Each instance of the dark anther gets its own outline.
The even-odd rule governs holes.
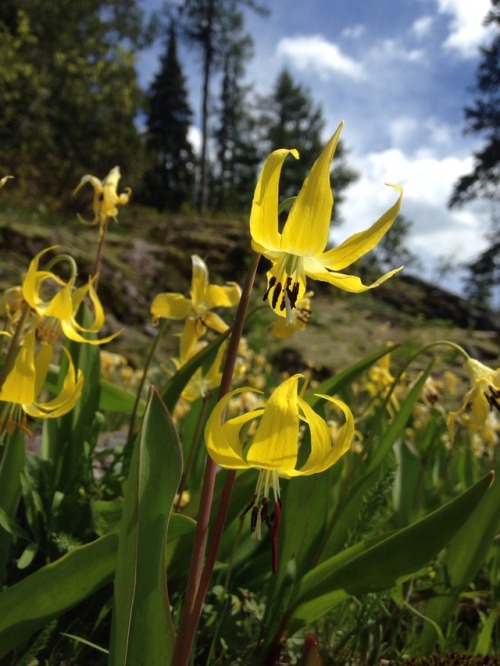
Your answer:
[[[244,517],[252,508],[255,504],[257,496],[254,494],[251,501],[245,510],[242,512],[241,517]]]
[[[281,282],[278,282],[275,287],[273,292],[272,299],[272,308],[275,309],[280,295],[282,290],[282,286]]]
[[[252,533],[255,532],[257,524],[258,515],[259,513],[258,506],[254,505],[252,509],[251,516],[251,523],[250,528]]]
[[[263,496],[262,502],[262,506],[261,511],[260,513],[262,522],[266,524],[266,526],[270,529],[272,528],[272,524],[270,519],[268,515],[268,498],[264,497]]]
[[[286,304],[286,294],[284,294],[280,304],[280,311],[281,311],[285,310]]]
[[[265,293],[263,299],[265,301],[267,300],[269,295],[270,291],[275,284],[276,282],[276,277],[274,276],[272,276],[269,281],[268,286],[268,288]]]
[[[484,394],[489,405],[491,410],[495,409],[500,412],[500,404],[499,400],[500,396],[500,391],[495,389],[493,386],[489,386],[490,393]]]

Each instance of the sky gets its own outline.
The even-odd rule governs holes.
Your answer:
[[[481,137],[464,134],[464,106],[473,102],[475,73],[480,60],[479,47],[488,43],[492,33],[481,24],[491,4],[487,0],[300,0],[260,0],[272,11],[268,17],[246,12],[246,28],[254,40],[254,58],[248,63],[246,79],[259,94],[269,94],[281,70],[286,66],[296,81],[306,85],[316,103],[321,104],[326,124],[325,143],[341,121],[345,122],[342,136],[349,164],[359,172],[359,180],[347,190],[341,212],[343,224],[332,231],[332,240],[337,244],[353,233],[365,229],[395,201],[395,193],[384,182],[398,183],[404,187],[403,214],[413,222],[407,245],[421,260],[422,268],[416,273],[454,292],[461,292],[459,265],[472,259],[487,246],[484,236],[489,229],[492,210],[486,202],[474,202],[451,212],[446,205],[456,179],[472,170],[472,152],[484,144]],[[194,143],[200,138],[198,129],[201,81],[199,56],[181,48],[180,52],[195,118],[191,136]],[[140,54],[138,66],[141,84],[146,87],[157,70],[160,49],[158,45]],[[162,6],[161,0],[141,0],[148,13]],[[438,271],[444,260],[458,270],[444,277]],[[298,136],[295,147],[300,151],[300,141]]]

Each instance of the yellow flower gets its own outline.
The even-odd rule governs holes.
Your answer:
[[[345,418],[345,422],[332,441],[329,425],[298,394],[298,382],[302,375],[296,374],[283,382],[274,390],[264,407],[260,407],[223,422],[223,417],[230,401],[234,396],[243,392],[256,390],[247,387],[236,389],[225,395],[218,403],[208,419],[205,431],[205,437],[209,454],[216,464],[224,468],[233,470],[254,468],[260,470],[255,494],[249,509],[252,508],[252,532],[260,538],[262,521],[272,528],[274,538],[279,524],[280,500],[279,478],[290,478],[323,472],[337,462],[350,447],[354,431],[354,420],[349,407],[341,401],[326,395],[319,396],[340,408]],[[272,519],[267,512],[271,488],[274,496],[274,508],[277,525],[271,525]],[[310,444],[301,443],[301,424],[308,426],[310,437]],[[250,437],[251,441],[247,444],[244,439],[252,425],[256,426],[254,434]]]
[[[160,293],[155,297],[151,306],[151,312],[154,317],[180,320],[185,319],[185,325],[181,338],[181,357],[186,358],[190,355],[192,347],[208,328],[223,334],[229,327],[212,309],[218,307],[228,308],[238,304],[241,294],[241,288],[235,283],[230,283],[226,286],[221,286],[209,284],[207,267],[202,259],[196,255],[192,255],[192,278],[190,299],[179,293]]]
[[[390,271],[370,285],[364,285],[358,277],[339,272],[350,265],[375,247],[392,225],[400,210],[402,198],[402,187],[391,185],[400,193],[397,202],[368,229],[353,235],[336,248],[325,251],[329,236],[333,199],[330,182],[331,163],[343,126],[342,122],[314,164],[291,209],[283,230],[279,232],[278,215],[278,190],[280,173],[284,160],[289,153],[298,158],[297,150],[279,149],[270,154],[264,164],[257,183],[250,218],[250,227],[253,249],[271,261],[272,265],[267,274],[268,286],[263,300],[268,300],[275,313],[291,321],[293,310],[306,293],[306,277],[327,282],[348,292],[358,293],[376,287],[396,273],[400,268]]]
[[[496,412],[500,412],[500,368],[494,370],[474,359],[469,358],[466,362],[472,388],[465,394],[460,409],[454,412],[450,412],[447,420],[450,437],[454,437],[454,424],[457,416],[462,424],[474,432],[481,432],[487,423],[491,428],[491,420],[490,413],[497,420]]]
[[[54,398],[46,402],[38,402],[37,398],[43,390],[53,353],[53,346],[43,341],[36,353],[36,333],[34,329],[26,334],[15,358],[13,367],[9,372],[0,390],[0,401],[7,402],[12,406],[19,405],[26,415],[38,418],[55,418],[67,413],[72,409],[80,397],[83,384],[83,376],[81,371],[76,372],[69,353],[64,350],[68,359],[68,368],[61,392]],[[15,424],[14,409],[7,408],[3,413],[1,418],[0,429],[6,427],[9,431]]]
[[[67,282],[49,270],[39,270],[39,263],[42,256],[56,248],[52,247],[39,252],[31,262],[22,286],[23,296],[25,300],[33,310],[43,321],[37,326],[40,337],[44,337],[50,342],[57,338],[60,328],[66,337],[78,343],[102,344],[114,338],[117,334],[99,339],[91,339],[83,336],[99,332],[104,324],[104,311],[91,280],[82,287],[75,289],[74,284],[76,276],[71,277]],[[87,294],[93,304],[94,320],[89,328],[81,326],[76,320],[76,313]],[[46,288],[53,291],[55,287],[58,289],[52,297],[44,300],[41,292]],[[61,259],[67,259],[66,255],[61,255]]]
[[[272,334],[279,339],[287,339],[296,331],[304,331],[311,316],[311,298],[314,292],[310,291],[305,293],[303,298],[297,302],[295,307],[291,313],[291,322],[281,317],[274,320],[271,326]]]
[[[128,203],[131,193],[131,188],[126,188],[120,196],[117,192],[118,183],[121,176],[119,167],[115,166],[102,181],[96,177],[89,174],[83,176],[79,184],[72,193],[75,195],[85,183],[90,183],[94,189],[93,209],[94,213],[94,218],[88,221],[78,215],[79,220],[86,225],[100,225],[100,233],[103,233],[108,218],[112,218],[115,222],[118,212],[117,205],[124,205]]]

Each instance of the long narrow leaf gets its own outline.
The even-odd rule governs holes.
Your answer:
[[[115,568],[118,534],[110,534],[91,543],[73,550],[56,561],[42,568],[0,594],[0,658],[27,641],[33,633],[39,630],[52,620],[90,596],[111,580]]]
[[[168,412],[156,391],[152,388],[140,434],[133,454],[122,517],[115,586],[112,634],[109,664],[113,666],[135,665],[142,663],[152,666],[163,666],[170,663],[174,638],[167,588],[165,559],[166,555],[165,543],[171,507],[182,475],[182,453],[176,430]]]
[[[296,607],[293,614],[295,618],[307,622],[312,622],[334,607],[339,601],[349,596],[387,590],[410,577],[443,549],[470,516],[492,483],[493,473],[490,473],[458,497],[422,519],[403,529],[396,532],[339,566],[334,557],[324,562],[307,574],[299,585],[296,600]]]

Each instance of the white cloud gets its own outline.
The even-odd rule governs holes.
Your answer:
[[[437,0],[438,8],[439,13],[451,15],[451,19],[449,27],[449,34],[443,45],[445,49],[457,52],[461,57],[468,58],[476,56],[478,47],[485,36],[486,32],[482,23],[488,11],[491,7],[491,0]]]
[[[341,37],[349,39],[358,39],[366,33],[366,26],[359,24],[354,24],[356,25],[348,26],[341,31]]]
[[[411,28],[411,32],[418,38],[420,39],[428,35],[432,27],[434,21],[434,17],[427,15],[419,18],[420,19],[415,20]]]
[[[422,49],[406,49],[398,40],[392,39],[385,39],[376,43],[374,47],[369,54],[368,60],[397,61],[419,62],[423,60],[425,54]]]
[[[416,147],[416,153],[420,158],[429,157],[435,157],[436,149],[440,148],[442,153],[444,148],[449,152],[453,147],[453,137],[449,126],[439,121],[434,117],[418,118],[416,116],[402,115],[391,119],[387,125],[387,129],[392,146],[398,148],[407,152]]]
[[[351,156],[350,162],[361,174],[360,179],[347,190],[342,208],[343,226],[334,229],[333,240],[337,244],[354,232],[365,229],[393,204],[397,196],[392,189],[384,186],[384,182],[392,182],[402,185],[404,189],[402,213],[413,222],[409,243],[418,256],[422,258],[427,269],[424,278],[430,279],[440,257],[453,254],[457,265],[477,255],[484,247],[484,232],[488,224],[487,211],[472,207],[456,211],[447,209],[447,203],[453,184],[458,177],[471,169],[472,158],[447,157],[440,159],[429,156],[409,156],[399,149],[392,149],[360,156]]]
[[[334,74],[339,74],[355,81],[362,81],[365,77],[363,66],[358,62],[348,56],[344,55],[336,44],[328,41],[320,35],[288,37],[280,39],[277,45],[277,54],[290,60],[298,70],[303,71],[312,68],[322,79],[329,79]]]

